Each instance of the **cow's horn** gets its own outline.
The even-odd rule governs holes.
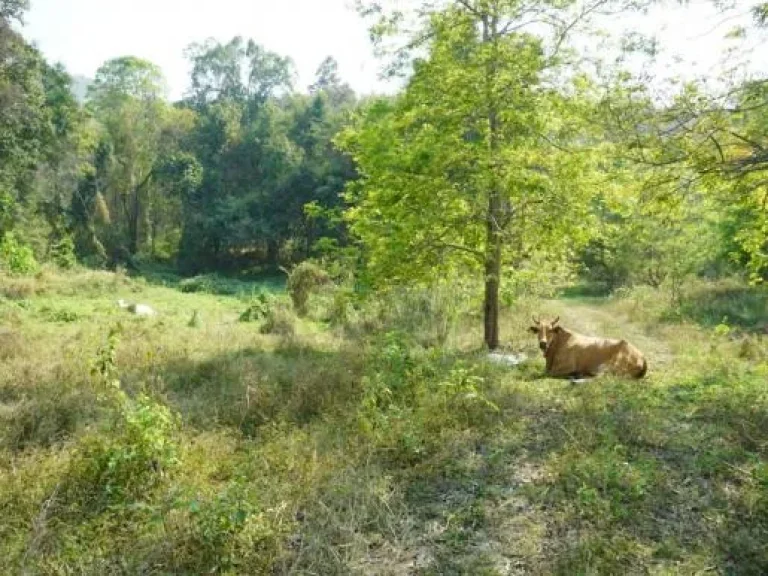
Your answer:
[[[552,323],[553,327],[555,325],[559,322],[559,315]]]
[[[532,319],[535,324],[539,324],[540,321],[533,315],[532,314]]]

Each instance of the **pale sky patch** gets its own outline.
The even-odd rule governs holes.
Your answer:
[[[381,63],[374,58],[365,23],[351,8],[347,0],[145,0],[32,0],[32,8],[26,18],[24,36],[35,42],[49,60],[63,62],[70,73],[93,77],[97,69],[105,60],[130,54],[149,60],[161,67],[169,84],[171,98],[179,98],[188,86],[189,65],[182,53],[188,45],[211,37],[224,43],[237,35],[253,39],[267,49],[293,58],[298,74],[297,88],[304,89],[312,80],[317,67],[328,54],[337,58],[341,77],[359,93],[393,92],[398,84],[378,79]],[[692,0],[687,8],[671,7],[655,9],[647,16],[635,15],[614,19],[607,23],[613,31],[630,30],[656,35],[663,53],[653,68],[654,74],[689,79],[716,75],[724,68],[723,57],[726,49],[737,44],[724,39],[726,33],[737,25],[749,25],[749,9],[757,0],[738,0],[738,8],[724,16],[713,9],[711,0]],[[742,59],[751,70],[768,74],[768,54],[749,50],[757,40],[741,43],[731,58]]]

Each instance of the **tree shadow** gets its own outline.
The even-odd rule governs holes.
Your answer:
[[[731,285],[719,286],[715,285],[702,288],[686,296],[681,304],[679,313],[682,317],[693,321],[703,326],[713,327],[721,323],[736,327],[749,332],[763,332],[768,330],[768,289],[761,287],[735,286]]]
[[[756,381],[736,396],[725,376],[717,385],[708,378],[694,379],[669,388],[642,389],[630,382],[604,381],[575,387],[563,382],[541,383],[545,390],[536,392],[528,385],[508,390],[506,399],[499,399],[504,425],[453,436],[445,451],[403,473],[408,504],[424,537],[426,563],[416,573],[493,573],[514,566],[522,573],[634,573],[650,567],[696,571],[711,568],[731,574],[768,574],[768,554],[764,536],[768,531],[768,403]],[[571,399],[560,401],[565,389]]]
[[[134,375],[131,379],[137,382],[151,381],[155,390],[166,397],[170,406],[181,414],[185,424],[199,430],[208,430],[224,427],[235,428],[246,436],[255,435],[260,427],[268,423],[282,421],[302,426],[317,418],[338,412],[358,394],[363,362],[355,350],[323,351],[288,340],[280,344],[273,352],[254,348],[235,351],[200,362],[187,359],[178,359]]]
[[[151,286],[164,287],[178,290],[187,293],[205,293],[220,296],[231,296],[235,297],[251,294],[256,291],[261,290],[272,292],[280,292],[285,290],[286,278],[285,274],[279,271],[271,270],[258,270],[239,273],[225,273],[215,272],[192,275],[183,275],[172,265],[150,264],[141,266],[129,271],[131,278],[139,278]]]

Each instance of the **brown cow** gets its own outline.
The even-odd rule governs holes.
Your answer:
[[[573,378],[592,377],[604,372],[637,378],[643,378],[647,371],[647,362],[641,351],[625,340],[609,339],[582,335],[558,325],[559,317],[550,323],[533,317],[534,325],[530,327],[530,331],[538,335],[539,345],[546,360],[546,374],[556,377],[569,377]]]

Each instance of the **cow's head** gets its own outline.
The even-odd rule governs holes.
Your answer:
[[[556,335],[562,330],[560,326],[557,325],[559,321],[559,316],[550,322],[545,320],[536,319],[538,318],[532,316],[533,324],[529,329],[532,333],[537,334],[540,349],[544,352],[548,349]]]

